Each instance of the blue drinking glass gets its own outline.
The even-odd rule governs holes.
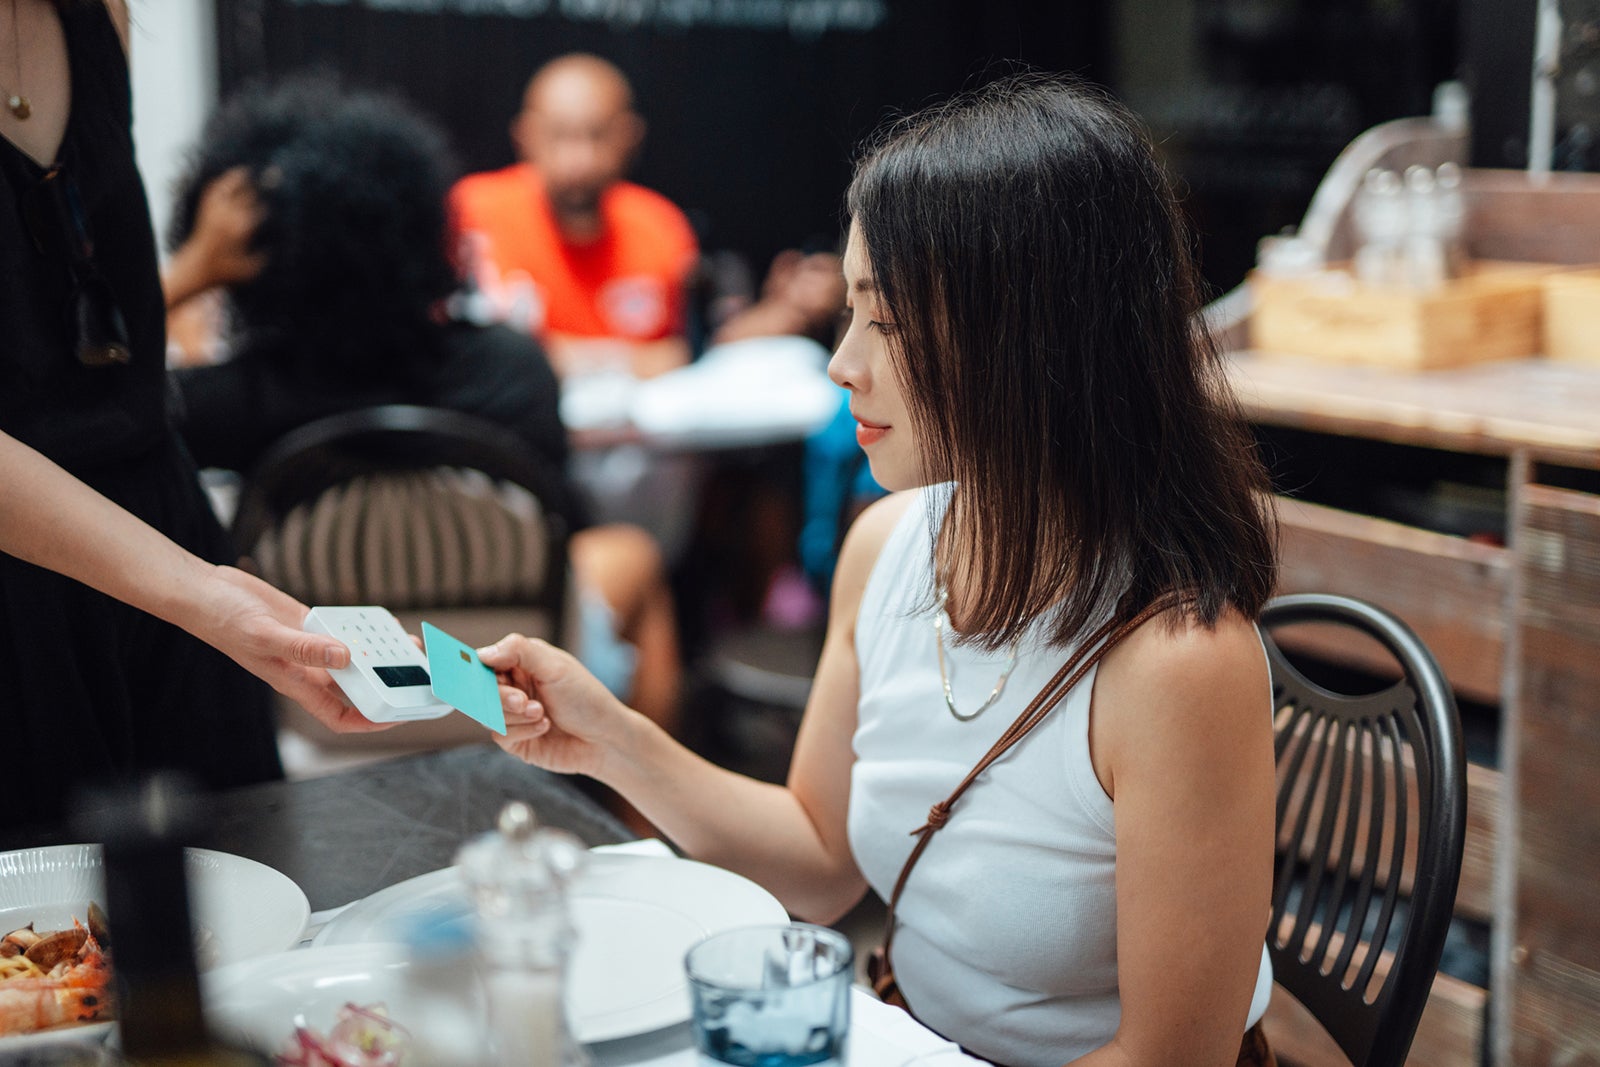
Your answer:
[[[692,947],[684,959],[692,997],[692,1030],[703,1062],[750,1067],[800,1067],[817,1064],[843,1065],[850,1022],[850,1001],[854,956],[849,940],[835,931],[808,923],[739,928],[714,935]]]

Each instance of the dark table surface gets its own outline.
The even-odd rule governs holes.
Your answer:
[[[313,911],[343,905],[403,880],[451,865],[458,847],[471,837],[491,829],[503,804],[516,798],[530,803],[544,825],[569,830],[590,846],[628,840],[634,835],[570,779],[533,768],[491,745],[476,745],[370,764],[321,778],[268,783],[213,794],[205,804],[205,826],[193,844],[253,859],[279,870],[303,888]],[[72,841],[72,835],[47,829],[0,835],[0,850]]]

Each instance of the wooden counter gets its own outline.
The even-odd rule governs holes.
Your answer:
[[[1408,374],[1371,367],[1339,365],[1272,353],[1242,352],[1230,356],[1232,383],[1251,420],[1308,430],[1487,455],[1522,456],[1533,461],[1590,468],[1600,467],[1600,368],[1549,363],[1535,358]]]
[[[1486,544],[1356,512],[1282,499],[1282,591],[1344,592],[1388,607],[1413,626],[1434,651],[1460,695],[1500,707],[1500,769],[1470,768],[1469,835],[1457,913],[1492,923],[1491,975],[1487,991],[1440,976],[1409,1063],[1476,1067],[1483,1040],[1492,1064],[1600,1063],[1600,800],[1600,550],[1600,494],[1573,489],[1600,469],[1600,369],[1527,360],[1413,374],[1312,362],[1273,354],[1239,352],[1230,356],[1230,376],[1248,418],[1257,425],[1505,460],[1506,545]],[[1320,647],[1313,651],[1362,667],[1364,652],[1357,648]]]

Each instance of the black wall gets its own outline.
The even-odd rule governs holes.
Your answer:
[[[840,202],[854,146],[885,116],[972,83],[1013,61],[1075,72],[1108,86],[1142,112],[1184,189],[1201,237],[1202,263],[1215,290],[1232,287],[1252,264],[1257,239],[1299,220],[1322,173],[1352,136],[1385,119],[1428,112],[1433,85],[1452,76],[1465,79],[1474,93],[1475,163],[1520,166],[1526,150],[1527,84],[1535,0],[218,0],[223,88],[308,67],[337,70],[352,85],[397,89],[446,128],[466,170],[501,166],[513,158],[506,131],[529,73],[549,57],[578,48],[609,56],[631,75],[650,131],[634,177],[670,196],[690,213],[708,250],[730,248],[745,253],[757,270],[782,246],[831,244],[839,236]],[[1562,0],[1568,7],[1600,4],[1600,0]]]
[[[505,165],[513,158],[506,130],[530,73],[549,57],[573,50],[593,51],[617,62],[631,78],[650,131],[634,177],[668,195],[690,213],[707,249],[734,248],[760,268],[779,247],[835,242],[852,147],[887,114],[972,83],[1011,60],[1103,78],[1106,0],[451,0],[218,0],[223,91],[252,79],[307,68],[336,70],[348,84],[397,90],[445,127],[467,171]]]
[[[1472,93],[1472,164],[1479,167],[1522,168],[1527,165],[1532,62],[1535,43],[1536,0],[1474,0],[1466,9],[1463,21],[1463,79]]]
[[[1187,190],[1190,213],[1200,234],[1203,269],[1216,290],[1236,285],[1254,263],[1258,238],[1299,223],[1319,182],[1339,152],[1359,133],[1388,119],[1429,113],[1434,86],[1458,75],[1461,5],[1489,2],[1529,3],[1533,0],[1125,0],[1117,7],[1117,86],[1143,114]],[[1182,14],[1181,30],[1163,29],[1143,13],[1148,2]],[[1172,58],[1164,65],[1136,53],[1141,47]]]

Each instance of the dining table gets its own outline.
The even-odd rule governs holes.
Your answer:
[[[529,766],[492,745],[464,746],[364,764],[320,777],[275,781],[207,794],[191,845],[256,860],[288,876],[304,892],[312,912],[306,942],[329,917],[381,890],[452,865],[461,845],[492,828],[503,805],[515,799],[528,803],[542,826],[567,831],[591,848],[659,856],[675,855],[665,843],[639,840],[576,779]],[[887,1007],[861,987],[852,990],[853,1034],[847,1067],[900,1067],[918,1055],[956,1048],[898,1009]],[[593,1067],[696,1067],[699,1063],[688,1021],[586,1046]],[[43,826],[0,831],[0,851],[56,844],[76,839],[63,827]]]

